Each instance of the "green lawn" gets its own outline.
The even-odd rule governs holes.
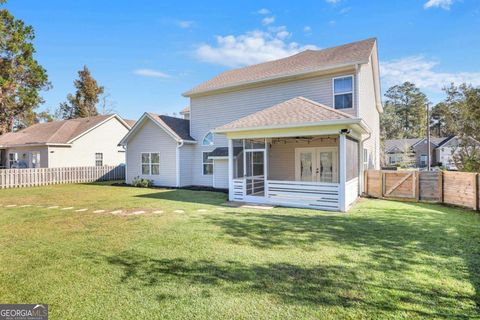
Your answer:
[[[0,190],[0,303],[49,303],[50,319],[292,319],[310,318],[319,319],[337,318],[360,319],[474,318],[479,316],[480,294],[480,214],[471,211],[435,205],[363,200],[347,214],[281,208],[258,210],[223,206],[227,196],[219,193],[121,187],[99,184],[95,185],[65,185],[37,188]],[[146,211],[137,215],[110,214],[111,210]],[[78,208],[87,208],[85,212],[74,212]],[[50,210],[44,206],[61,206]],[[70,210],[60,210],[64,207],[75,207]],[[92,213],[101,209],[107,213]]]

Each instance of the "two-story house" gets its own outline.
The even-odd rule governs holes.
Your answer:
[[[176,187],[199,186],[229,189],[229,200],[236,201],[346,211],[361,192],[363,168],[379,168],[379,115],[382,111],[376,38],[361,41],[323,50],[307,50],[286,58],[227,71],[184,93],[190,100],[190,107],[183,112],[189,119],[181,119],[149,113],[144,114],[121,143],[127,147],[127,183],[139,176],[153,180],[155,185]]]

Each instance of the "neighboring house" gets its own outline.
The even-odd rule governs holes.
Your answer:
[[[127,148],[127,182],[131,183],[135,176],[152,179],[156,185],[176,187],[199,186],[229,189],[229,200],[345,211],[356,200],[361,190],[363,168],[379,168],[379,114],[383,111],[380,96],[380,83],[376,39],[370,39],[323,50],[307,50],[289,57],[225,72],[183,94],[191,99],[189,109],[182,110],[183,120],[149,113],[144,114],[121,143]]]
[[[427,167],[428,161],[428,144],[426,138],[415,138],[413,139],[394,139],[385,141],[385,158],[386,165],[393,166],[405,163],[405,157],[411,155],[411,167],[423,168]],[[430,152],[431,156],[430,161],[431,166],[441,165],[446,167],[449,169],[455,169],[452,158],[453,150],[456,146],[457,140],[455,137],[442,137],[438,138],[432,137],[430,140]]]
[[[125,150],[117,144],[127,134],[133,121],[124,120],[117,115],[101,115],[92,117],[35,124],[25,129],[0,136],[0,167],[5,168],[42,168],[92,166],[115,165],[125,163]]]

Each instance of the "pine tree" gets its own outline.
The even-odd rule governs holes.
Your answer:
[[[100,97],[104,92],[104,87],[98,85],[96,80],[92,76],[88,68],[84,66],[83,70],[78,71],[79,78],[73,82],[77,92],[73,95],[68,93],[67,102],[61,103],[57,112],[57,116],[63,119],[84,118],[98,115],[97,106]]]
[[[422,137],[426,135],[427,116],[426,112],[429,102],[426,96],[411,82],[406,82],[400,85],[396,85],[388,89],[385,95],[386,99],[385,104],[385,111],[381,118],[382,136],[387,139],[402,138],[413,138]]]
[[[45,90],[50,88],[46,71],[34,58],[35,50],[32,43],[35,36],[33,28],[27,25],[21,20],[17,19],[6,9],[0,9],[0,134],[13,130],[15,124],[23,115],[32,113],[34,109],[44,101],[40,95],[40,90]],[[6,2],[0,0],[0,4]]]

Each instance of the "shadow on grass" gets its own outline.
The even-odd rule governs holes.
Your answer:
[[[227,212],[222,216],[207,216],[209,222],[221,228],[226,239],[236,244],[253,246],[264,249],[300,247],[306,250],[317,250],[319,245],[324,246],[330,244],[355,251],[363,251],[368,252],[369,259],[359,264],[360,269],[382,272],[401,277],[409,271],[416,272],[421,269],[425,269],[424,273],[433,278],[439,277],[434,270],[425,267],[434,265],[436,269],[446,270],[455,279],[468,281],[475,287],[475,297],[468,297],[474,300],[477,311],[480,311],[480,215],[471,211],[437,205],[419,204],[397,204],[391,203],[386,207],[374,205],[380,202],[373,202],[371,206],[356,214],[320,214],[302,213],[297,214],[266,212]],[[467,273],[461,272],[465,265],[469,268]],[[424,294],[421,287],[418,294]],[[342,257],[348,263],[348,257]]]
[[[152,199],[161,200],[167,200],[172,201],[194,203],[198,204],[219,205],[224,204],[227,200],[227,196],[223,193],[219,192],[203,191],[196,191],[181,189],[165,189],[161,191],[153,193],[147,193],[139,195],[136,195],[136,197]],[[154,190],[153,188],[148,190]]]
[[[341,307],[371,314],[408,314],[422,317],[427,316],[450,318],[465,318],[469,317],[455,310],[456,303],[460,300],[469,298],[436,291],[434,287],[423,286],[407,281],[404,286],[380,285],[364,278],[355,266],[341,265],[328,265],[312,267],[303,267],[288,263],[246,264],[234,261],[219,262],[203,260],[197,261],[187,261],[183,259],[157,259],[142,255],[135,251],[126,251],[112,256],[92,255],[88,257],[98,263],[106,263],[122,270],[120,284],[129,286],[134,290],[141,290],[146,287],[162,289],[167,283],[175,284],[175,287],[189,287],[196,286],[204,289],[221,290],[241,295],[265,294],[281,300],[283,303],[300,305]],[[162,293],[158,295],[158,301],[178,298],[171,294]],[[414,309],[405,303],[420,307]]]

